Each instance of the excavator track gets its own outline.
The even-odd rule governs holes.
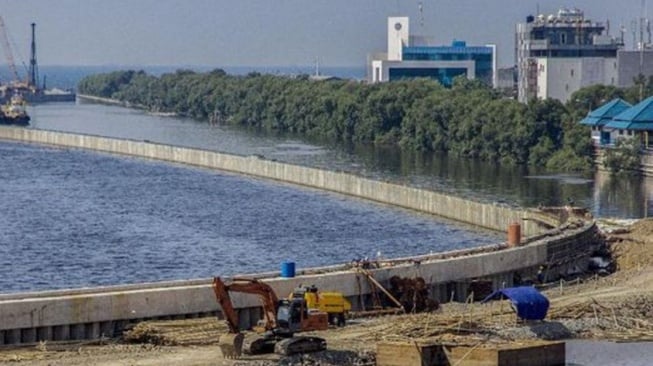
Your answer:
[[[305,336],[299,336],[295,337],[284,339],[276,343],[274,347],[274,352],[281,355],[287,355],[285,356],[301,353],[305,353],[316,352],[326,350],[327,347],[325,339],[319,337]]]
[[[253,355],[264,354],[269,353],[273,353],[275,345],[277,342],[275,338],[266,336],[254,335],[248,335],[244,340],[242,349],[244,354]]]

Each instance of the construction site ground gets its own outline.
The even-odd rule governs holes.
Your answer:
[[[218,336],[227,331],[226,323],[213,318],[204,318],[168,321],[141,322],[120,338],[95,341],[63,342],[42,342],[34,345],[0,347],[0,364],[40,365],[306,365],[374,365],[377,342],[400,341],[455,344],[476,347],[496,347],[502,345],[528,344],[550,340],[584,339],[623,342],[653,342],[653,219],[644,219],[630,222],[600,222],[617,264],[618,271],[606,276],[594,276],[568,281],[556,281],[543,291],[550,301],[549,311],[545,322],[525,324],[518,321],[509,303],[505,301],[495,301],[484,304],[476,303],[445,303],[436,312],[350,319],[346,326],[313,333],[327,340],[328,350],[323,352],[285,357],[274,355],[245,356],[237,360],[224,360],[217,345]]]

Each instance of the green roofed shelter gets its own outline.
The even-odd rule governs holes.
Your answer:
[[[593,111],[589,112],[587,117],[580,121],[581,124],[592,126],[599,127],[603,126],[612,120],[614,116],[615,116],[632,107],[632,105],[625,101],[619,98],[616,98]]]

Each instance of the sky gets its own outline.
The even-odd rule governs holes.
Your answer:
[[[551,14],[563,7],[582,9],[588,19],[604,22],[610,20],[612,35],[617,34],[620,24],[630,28],[632,20],[641,17],[644,0],[578,0],[572,1],[538,0],[278,0],[0,0],[0,12],[17,66],[28,64],[30,51],[30,23],[36,23],[38,65],[112,65],[167,66],[171,65],[224,67],[237,66],[299,66],[314,65],[316,58],[321,66],[365,67],[368,53],[385,52],[387,16],[410,16],[411,33],[430,36],[440,44],[449,44],[453,39],[464,40],[470,45],[497,44],[499,66],[514,65],[514,31],[516,23],[523,22],[526,16],[537,12]],[[633,41],[629,28],[625,38],[628,47]],[[650,18],[653,0],[644,13]]]

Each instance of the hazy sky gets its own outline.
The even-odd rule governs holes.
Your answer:
[[[364,66],[368,53],[385,51],[387,16],[404,15],[411,17],[411,33],[433,36],[439,43],[448,44],[455,38],[465,40],[470,44],[497,43],[500,66],[513,64],[514,26],[539,7],[541,13],[551,14],[561,7],[577,7],[585,11],[586,17],[603,22],[610,18],[611,34],[617,34],[620,24],[630,28],[631,21],[641,15],[642,0],[577,0],[573,1],[543,0],[422,0],[424,26],[420,25],[419,1],[404,0],[57,0],[0,0],[0,13],[4,20],[17,64],[29,61],[30,23],[37,22],[37,57],[40,65],[185,65],[226,66],[294,66],[311,65],[317,57],[324,66]],[[626,34],[627,45],[633,40],[629,29]]]

